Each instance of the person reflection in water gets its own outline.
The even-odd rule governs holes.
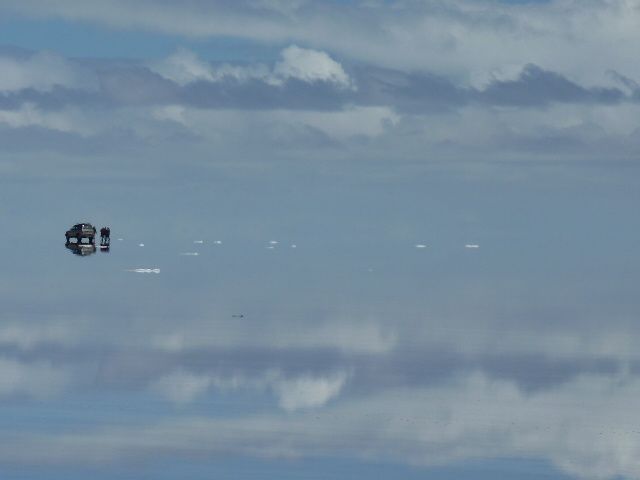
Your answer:
[[[101,246],[106,247],[110,246],[110,229],[107,225],[106,227],[102,227],[100,231],[101,237]]]

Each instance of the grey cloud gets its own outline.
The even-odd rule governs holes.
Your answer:
[[[474,93],[480,101],[490,105],[529,106],[543,106],[553,103],[580,103],[584,104],[595,103],[611,104],[626,100],[626,95],[620,90],[616,88],[585,88],[571,81],[557,73],[545,70],[535,65],[530,64],[524,67],[523,71],[517,79],[512,81],[495,81],[485,89]]]
[[[50,110],[54,110],[61,109],[68,106],[80,106],[93,107],[108,106],[110,102],[102,95],[97,92],[91,92],[59,86],[55,86],[49,92],[44,92],[31,88],[21,90],[14,92],[0,94],[0,109],[13,110],[18,109],[27,102],[36,105],[40,108]]]
[[[12,110],[29,101],[42,108],[58,109],[70,104],[93,107],[179,104],[207,109],[338,111],[350,105],[373,105],[390,107],[399,112],[413,114],[446,112],[475,104],[491,106],[543,107],[555,104],[611,104],[637,101],[640,96],[639,89],[627,78],[624,85],[632,88],[629,94],[612,87],[584,87],[555,72],[549,71],[532,64],[525,67],[516,79],[506,81],[494,80],[483,90],[457,84],[448,78],[428,73],[409,73],[372,66],[354,66],[348,69],[357,88],[344,88],[330,81],[307,81],[296,78],[286,78],[276,85],[265,78],[248,76],[243,78],[222,72],[220,79],[200,80],[180,85],[141,65],[105,61],[98,64],[91,64],[99,83],[98,89],[92,92],[57,85],[48,92],[29,88],[0,95],[0,107]],[[88,70],[89,66],[83,64],[82,69]]]
[[[424,73],[405,73],[393,70],[369,67],[363,67],[357,70],[356,81],[358,85],[358,90],[354,95],[354,100],[358,103],[365,105],[387,105],[406,113],[435,113],[454,109],[468,104],[470,100],[470,94],[468,90],[455,84],[446,78]]]
[[[357,89],[353,90],[340,88],[330,82],[320,81],[310,82],[289,78],[281,85],[272,85],[260,79],[240,79],[227,75],[217,81],[201,81],[179,86],[144,68],[105,72],[101,75],[104,90],[113,98],[125,103],[169,103],[176,102],[200,108],[213,108],[257,110],[280,109],[324,111],[337,111],[348,105],[372,105],[387,106],[406,113],[436,113],[455,109],[474,103],[492,106],[542,107],[557,103],[578,104],[612,104],[635,100],[637,89],[629,96],[619,89],[602,87],[588,88],[581,86],[554,72],[547,71],[534,65],[527,65],[516,80],[508,81],[495,80],[483,90],[458,85],[446,78],[426,73],[408,73],[372,67],[356,68],[352,71]]]
[[[640,85],[634,80],[630,78],[615,71],[608,71],[612,78],[624,87],[629,91],[631,96],[635,102],[640,102]]]
[[[240,81],[234,79],[226,78],[219,82],[199,82],[185,86],[181,89],[180,97],[183,103],[201,108],[245,109],[249,110],[278,109],[294,110],[333,111],[341,109],[350,101],[349,95],[327,82],[318,82],[310,83],[294,79],[287,80],[283,86],[274,86],[258,80]]]
[[[97,134],[85,136],[72,132],[65,132],[39,126],[32,126],[12,128],[3,127],[0,123],[0,141],[5,152],[46,151],[51,151],[81,155],[86,154],[103,154],[130,149],[145,144],[132,130],[125,127],[108,129]]]
[[[636,91],[640,89],[640,87],[637,82],[632,79],[613,70],[606,72],[617,82],[632,91]]]
[[[436,345],[424,344],[420,349],[400,348],[387,354],[346,352],[333,348],[277,348],[266,345],[261,347],[195,348],[180,352],[170,353],[145,346],[126,348],[113,344],[68,346],[45,343],[29,350],[8,346],[0,347],[0,355],[28,363],[51,363],[81,373],[77,386],[105,392],[115,390],[136,391],[176,370],[204,377],[231,379],[237,377],[251,379],[262,378],[270,372],[279,372],[285,378],[295,378],[307,375],[318,377],[328,376],[337,371],[350,371],[352,374],[346,394],[357,398],[393,389],[414,388],[432,388],[460,375],[478,371],[490,379],[507,380],[525,392],[532,393],[546,391],[585,375],[615,375],[623,364],[633,369],[635,378],[640,367],[640,360],[628,360],[624,362],[612,355],[588,355],[566,358],[539,353],[465,354]]]
[[[286,125],[276,124],[265,128],[262,132],[255,132],[255,137],[260,138],[277,148],[288,149],[331,149],[340,148],[340,143],[321,130],[308,125]]]
[[[102,94],[117,105],[134,105],[175,103],[179,101],[179,87],[172,82],[151,71],[147,67],[131,65],[132,66],[118,66],[114,68],[107,66],[100,69],[99,78]]]
[[[567,359],[528,354],[515,354],[494,355],[490,353],[478,355],[463,355],[431,346],[430,351],[420,352],[398,352],[385,358],[380,357],[354,363],[355,374],[352,381],[351,390],[360,396],[395,388],[430,388],[448,381],[457,376],[479,371],[491,379],[509,381],[525,392],[534,393],[548,390],[574,380],[583,375],[610,375],[620,371],[620,362],[611,358],[594,358],[588,357]]]
[[[558,73],[545,70],[535,65],[530,64],[524,67],[517,79],[506,81],[494,80],[483,89],[460,86],[446,78],[424,73],[407,74],[397,71],[370,68],[362,70],[357,77],[360,88],[356,98],[364,104],[388,105],[407,113],[426,113],[451,110],[473,104],[492,106],[541,107],[559,103],[576,104],[612,104],[634,100],[634,96],[629,96],[619,89],[599,87],[587,88],[571,81]]]
[[[492,146],[514,152],[526,152],[544,155],[564,155],[568,157],[583,158],[587,151],[593,157],[606,158],[610,160],[613,154],[622,159],[634,159],[640,148],[640,143],[637,130],[626,135],[612,135],[607,133],[603,127],[592,122],[586,122],[572,127],[558,128],[547,127],[532,129],[525,132],[504,131],[500,135],[494,136]]]
[[[7,151],[49,150],[79,154],[98,151],[111,152],[142,148],[161,149],[168,146],[176,150],[190,143],[204,143],[240,155],[253,154],[264,147],[292,154],[326,149],[370,155],[372,149],[396,156],[398,147],[405,156],[423,156],[426,149],[439,155],[456,156],[473,152],[488,155],[516,153],[535,156],[615,153],[619,158],[632,156],[639,146],[633,135],[616,125],[606,125],[610,116],[590,115],[586,109],[623,108],[629,118],[640,97],[632,79],[615,76],[618,87],[585,87],[557,73],[530,64],[512,80],[494,80],[483,88],[475,88],[429,72],[409,73],[367,65],[342,64],[353,88],[327,79],[289,76],[273,77],[274,68],[208,63],[188,54],[186,59],[202,71],[197,75],[173,82],[139,61],[81,60],[57,62],[97,80],[91,89],[57,85],[48,89],[26,88],[0,94],[0,115],[4,115],[2,134]],[[566,115],[559,108],[577,108],[572,128],[557,122],[556,115]],[[12,134],[11,129],[34,127],[32,140],[23,129]],[[332,67],[338,72],[342,65],[336,62]],[[18,53],[5,52],[15,59],[19,58]],[[253,139],[249,145],[245,140],[246,134]],[[597,125],[590,118],[602,118]]]

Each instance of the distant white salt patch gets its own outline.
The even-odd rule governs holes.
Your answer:
[[[139,246],[140,247],[144,247],[145,246],[144,243],[140,243]]]
[[[427,248],[427,245],[425,244],[417,244],[416,243],[415,248],[419,249],[423,249]]]
[[[470,249],[477,249],[481,247],[477,244],[467,244],[466,243],[465,248]]]
[[[273,240],[272,239],[269,243],[269,244],[274,245],[278,244],[280,242]]]
[[[153,269],[147,268],[139,268],[135,269],[130,269],[124,270],[128,272],[141,273],[150,273],[157,274],[161,273],[159,268],[151,268]]]
[[[192,243],[197,244],[202,244],[205,242],[202,240],[196,240]]]
[[[220,240],[216,240],[215,239],[214,244],[219,245],[221,245],[223,242]]]
[[[185,256],[199,256],[199,252],[182,252],[178,255]]]

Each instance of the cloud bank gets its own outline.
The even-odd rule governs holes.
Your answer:
[[[224,151],[268,148],[289,153],[327,149],[365,157],[372,141],[376,143],[375,154],[395,153],[413,161],[419,152],[440,156],[468,155],[471,150],[483,155],[544,157],[551,155],[596,157],[604,152],[626,160],[638,150],[636,113],[640,107],[638,86],[629,78],[613,72],[599,85],[584,85],[558,72],[528,62],[507,75],[497,75],[474,86],[459,79],[434,72],[410,72],[339,60],[323,51],[291,45],[282,49],[280,59],[270,64],[211,63],[184,48],[160,61],[124,62],[107,60],[69,60],[52,54],[8,51],[0,56],[11,73],[0,86],[0,134],[9,150],[22,151],[44,150],[66,154],[106,153],[125,150],[180,148],[196,143]]]

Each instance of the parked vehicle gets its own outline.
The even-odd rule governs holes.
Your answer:
[[[96,232],[96,228],[89,223],[80,223],[71,227],[65,234],[66,242],[70,244],[70,239],[75,238],[77,243],[82,243],[82,238],[87,238],[90,244],[94,243]]]

